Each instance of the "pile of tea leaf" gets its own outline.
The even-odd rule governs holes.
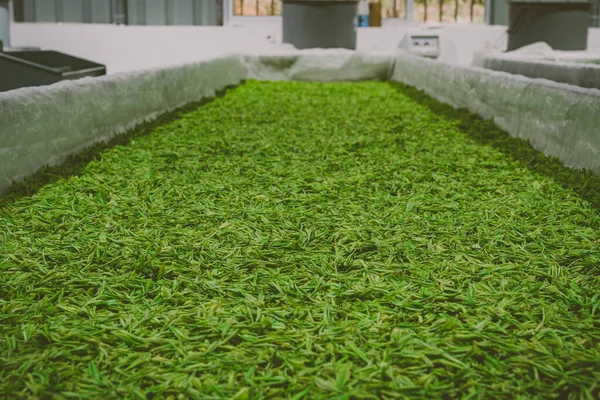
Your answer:
[[[0,212],[0,392],[10,398],[371,398],[597,398],[600,394],[600,219],[593,195],[587,197],[464,132],[464,120],[436,112],[408,95],[407,89],[380,82],[352,83],[246,83],[216,100],[117,147],[105,150],[80,173],[47,184],[34,194],[6,202]],[[595,179],[586,173],[567,172],[583,188]]]

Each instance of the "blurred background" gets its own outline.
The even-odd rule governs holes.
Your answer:
[[[65,22],[118,23],[133,25],[223,25],[231,17],[264,17],[281,15],[281,0],[276,0],[14,0],[15,22]],[[448,23],[485,22],[485,0],[381,0],[374,2],[380,5],[382,19],[402,19],[425,22],[444,22]]]
[[[274,52],[283,41],[282,0],[0,0],[0,10],[11,10],[0,15],[12,21],[0,33],[5,48],[32,48],[50,49],[97,62],[106,66],[109,74],[148,68],[178,65],[226,54],[246,52]],[[487,48],[507,50],[510,25],[514,35],[523,24],[518,14],[509,22],[509,8],[527,1],[535,7],[539,0],[360,0],[358,15],[368,13],[369,21],[361,26],[359,17],[356,35],[356,49],[362,51],[396,51],[416,29],[437,29],[436,33],[428,32],[437,38],[435,52],[438,60],[454,64],[471,65],[477,51]],[[568,38],[580,24],[584,29],[582,43],[585,38],[586,24],[590,27],[586,44],[581,45],[591,51],[600,52],[600,0],[589,0],[589,9],[576,24],[562,30],[550,27],[552,35]],[[557,0],[544,0],[549,4]],[[545,41],[536,37],[536,41]]]
[[[408,15],[408,0],[382,0],[375,2],[381,4],[381,15],[383,19],[395,18],[410,19],[415,21],[430,22],[484,22],[485,12],[485,0],[415,0],[412,11],[412,15]],[[281,11],[281,2],[278,0],[235,0],[234,7],[234,16],[269,16],[280,15]]]

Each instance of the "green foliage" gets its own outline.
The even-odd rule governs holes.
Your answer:
[[[246,83],[225,96],[100,153],[91,162],[54,179],[31,195],[12,196],[0,211],[0,393],[13,398],[372,398],[598,398],[600,371],[599,219],[594,176],[568,170],[532,151],[524,142],[512,142],[487,122],[437,104],[413,89],[376,82],[354,83]],[[519,156],[540,161],[529,164]]]

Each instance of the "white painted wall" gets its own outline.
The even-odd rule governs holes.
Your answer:
[[[250,45],[256,48],[269,46],[267,38],[273,29],[258,27],[251,28],[187,26],[183,27],[173,26],[124,26],[96,24],[63,24],[15,23],[12,27],[12,46],[17,47],[32,46],[56,50],[107,65],[108,73],[115,73],[157,67],[174,65],[211,58],[218,55],[243,51]]]
[[[273,44],[281,41],[281,19],[265,23],[254,22],[223,27],[193,26],[122,26],[97,24],[15,23],[11,26],[12,46],[32,46],[60,51],[107,65],[109,74],[142,69],[175,65],[205,59],[224,54],[244,52],[273,52],[277,46]],[[473,54],[488,43],[500,46],[506,41],[505,27],[480,24],[445,24],[441,40],[441,59],[450,63],[467,65],[471,63]],[[363,51],[378,50],[394,51],[407,31],[418,25],[404,21],[397,21],[380,28],[358,28],[357,49]],[[600,29],[590,29],[589,47],[600,51]]]
[[[590,28],[588,31],[588,50],[596,53],[600,53],[600,28]]]

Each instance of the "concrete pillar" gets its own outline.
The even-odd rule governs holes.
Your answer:
[[[0,0],[0,41],[2,41],[5,48],[10,46],[10,20],[11,20],[9,12],[9,0]]]

